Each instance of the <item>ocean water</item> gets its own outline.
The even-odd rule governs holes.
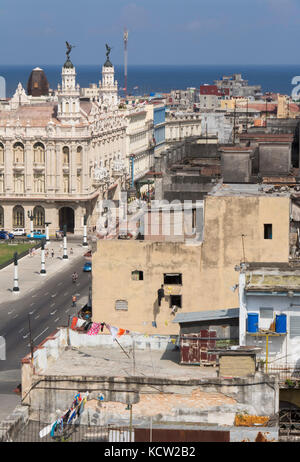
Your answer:
[[[152,92],[168,92],[173,89],[185,89],[189,87],[197,87],[205,83],[211,83],[225,75],[230,75],[234,73],[241,73],[243,78],[248,80],[250,85],[258,84],[262,86],[262,91],[276,92],[290,95],[293,89],[292,80],[294,76],[300,75],[300,65],[192,65],[188,66],[162,65],[133,65],[128,67],[127,85],[129,94],[143,95]],[[6,79],[6,96],[11,97],[20,81],[26,90],[29,76],[32,69],[37,66],[43,68],[47,76],[51,88],[55,89],[61,81],[61,65],[36,65],[16,66],[0,65],[0,75]],[[81,87],[88,87],[90,83],[98,83],[101,78],[101,65],[76,65],[77,81]],[[124,85],[124,66],[115,65],[115,76],[118,81],[121,96]]]

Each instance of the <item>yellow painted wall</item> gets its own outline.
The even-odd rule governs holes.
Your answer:
[[[172,242],[162,242],[114,240],[98,241],[98,249],[93,258],[93,322],[104,322],[134,331],[146,333],[177,334],[180,326],[171,322],[174,318],[167,302],[163,300],[159,310],[157,304],[157,291],[163,282],[163,273],[182,273],[183,282],[181,289],[183,307],[179,312],[188,312],[234,308],[239,306],[238,291],[232,292],[231,287],[238,283],[239,273],[233,268],[243,260],[241,233],[245,235],[245,251],[246,261],[263,262],[287,262],[289,253],[289,198],[260,196],[252,197],[207,197],[205,201],[204,240],[202,245],[195,246]],[[128,300],[128,311],[115,311],[115,303],[117,299]],[[273,224],[273,237],[270,241],[264,239],[264,223]],[[135,270],[144,271],[144,281],[133,281],[130,274]],[[150,324],[156,319],[157,329]]]

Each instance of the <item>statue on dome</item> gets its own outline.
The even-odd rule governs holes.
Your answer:
[[[67,50],[66,53],[67,59],[69,59],[70,51],[71,53],[72,48],[76,47],[70,44],[66,41]]]
[[[108,44],[106,44],[106,51],[107,49],[106,53],[106,57],[109,62],[109,55],[111,51],[111,46],[110,48]]]
[[[104,65],[106,67],[112,67],[112,63],[110,61],[109,56],[112,48],[107,44],[106,45],[106,61]]]

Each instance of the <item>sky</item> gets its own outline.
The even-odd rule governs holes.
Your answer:
[[[123,0],[0,0],[0,16],[1,20],[0,35],[1,44],[0,59],[1,64],[26,65],[61,64],[65,59],[65,40],[75,46],[71,53],[73,64],[96,64],[105,62],[105,45],[107,42],[112,49],[110,57],[113,64],[124,64],[123,37],[124,27],[128,28],[128,65],[163,64],[175,65],[222,64],[298,64],[300,60],[299,44],[300,40],[300,0]]]

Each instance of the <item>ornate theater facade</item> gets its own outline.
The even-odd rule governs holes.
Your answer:
[[[126,132],[127,120],[126,111],[119,109],[119,103],[117,83],[114,79],[114,68],[108,57],[102,68],[102,81],[99,86],[99,97],[91,100],[80,99],[80,89],[76,81],[76,70],[69,57],[69,49],[66,61],[62,68],[62,82],[52,94],[47,94],[48,88],[41,69],[36,69],[37,78],[30,76],[30,83],[37,91],[40,80],[46,90],[39,92],[27,91],[19,84],[14,96],[0,106],[0,229],[11,230],[15,228],[30,229],[30,215],[33,215],[34,229],[44,229],[45,221],[49,223],[50,236],[66,224],[68,233],[82,234],[84,219],[86,214],[88,228],[95,226],[100,212],[98,203],[103,199],[118,199],[120,190],[125,189],[130,175],[126,151]]]

